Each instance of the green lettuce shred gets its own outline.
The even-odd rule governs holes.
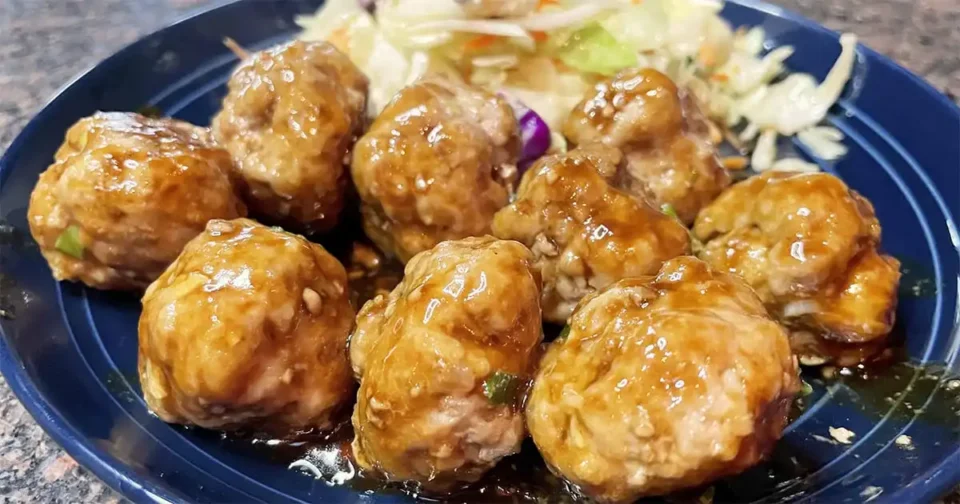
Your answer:
[[[582,72],[595,73],[605,75],[612,75],[625,68],[636,66],[637,62],[637,53],[621,43],[597,22],[593,22],[574,32],[559,48],[556,56],[565,64]]]

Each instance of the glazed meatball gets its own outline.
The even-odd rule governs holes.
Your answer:
[[[610,79],[601,82],[576,106],[564,125],[564,134],[575,144],[598,142],[621,149],[625,155],[624,162],[630,176],[623,180],[623,189],[647,197],[659,207],[671,206],[685,224],[691,224],[701,208],[712,201],[730,182],[730,176],[720,165],[716,153],[716,147],[710,140],[709,127],[692,94],[676,86],[668,77],[653,69],[627,69]]]
[[[712,270],[694,257],[681,257],[666,262],[656,276],[625,279],[586,297],[572,315],[566,337],[551,344],[539,367],[525,411],[529,432],[551,470],[600,502],[630,502],[641,496],[659,495],[700,485],[745,470],[763,458],[781,436],[794,395],[799,389],[798,369],[784,330],[768,316],[754,292],[736,276]]]
[[[352,166],[353,179],[362,200],[363,226],[369,237],[385,252],[405,262],[415,254],[431,248],[441,241],[488,234],[494,213],[508,202],[508,183],[504,179],[514,172],[519,148],[518,128],[511,107],[499,97],[440,76],[432,76],[404,89],[391,101],[356,146]]]
[[[474,482],[500,459],[519,450],[524,434],[521,407],[535,364],[535,353],[541,340],[540,279],[529,251],[518,243],[485,237],[443,242],[432,249],[417,255],[406,265],[404,280],[387,296],[380,295],[362,307],[350,345],[351,363],[361,383],[352,420],[356,435],[352,448],[360,466],[391,480],[413,481],[432,491],[446,490],[461,482]]]
[[[209,219],[233,218],[247,214],[245,207],[235,194],[229,178],[231,163],[228,153],[214,144],[208,130],[172,119],[154,119],[131,113],[97,113],[81,120],[69,129],[52,165],[42,174],[31,196],[28,214],[30,229],[56,279],[82,282],[92,287],[106,289],[142,289],[158,277],[177,256],[187,242],[201,232]]]
[[[541,159],[523,177],[515,202],[496,214],[493,225],[494,234],[500,238],[517,240],[530,248],[543,275],[543,315],[545,320],[563,324],[583,296],[623,278],[655,273],[665,260],[690,252],[687,229],[676,220],[651,207],[642,199],[616,189],[611,184],[617,177],[620,154],[617,150],[597,144]]]
[[[218,141],[226,147],[236,162],[236,173],[251,211],[270,220],[303,232],[325,232],[336,224],[343,208],[348,181],[346,165],[353,142],[363,127],[368,80],[349,59],[328,43],[297,41],[254,54],[240,65],[229,81],[229,92],[223,102],[223,110],[214,118],[212,127]]]
[[[898,260],[876,252],[881,230],[870,202],[846,186],[840,179],[826,173],[800,174],[767,172],[731,187],[701,213],[694,227],[694,233],[705,242],[701,257],[716,268],[741,275],[757,292],[772,314],[790,328],[794,348],[804,364],[817,364],[829,361],[842,365],[856,364],[883,349],[885,340],[893,326],[900,273]]]
[[[160,278],[149,287],[143,299],[143,310],[139,323],[139,375],[148,407],[164,421],[224,430],[243,429],[280,433],[332,427],[338,412],[352,400],[354,387],[345,345],[355,317],[349,301],[346,272],[341,264],[319,245],[292,234],[245,219],[209,221],[206,231],[190,242],[181,255]]]

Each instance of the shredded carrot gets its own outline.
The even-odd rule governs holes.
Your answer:
[[[488,47],[493,44],[498,40],[498,36],[487,34],[482,34],[484,35],[479,35],[470,40],[464,45],[467,50],[477,50],[482,49]]]
[[[555,5],[559,3],[559,0],[539,0],[539,1],[537,9],[538,11],[543,9],[544,8],[549,5]]]
[[[730,79],[729,78],[726,74],[721,73],[717,74],[710,75],[710,79],[714,81],[721,82],[726,82]]]
[[[239,59],[243,60],[247,59],[251,55],[247,51],[234,40],[230,37],[226,37],[223,41],[223,44],[236,55]]]
[[[552,58],[552,60],[554,64],[557,69],[558,70],[562,72],[567,72],[573,70],[561,60],[558,58]]]
[[[533,39],[537,42],[543,42],[547,40],[548,36],[545,31],[531,31],[530,34]]]
[[[703,44],[699,49],[698,54],[698,58],[704,65],[709,67],[714,66],[718,59],[717,49],[712,46],[707,44]]]
[[[339,27],[331,32],[327,39],[327,41],[339,50],[345,53],[348,53],[350,46],[350,40],[349,33],[346,27]]]
[[[730,156],[722,159],[722,164],[724,168],[728,170],[735,171],[743,170],[747,166],[748,162],[747,158],[743,156]]]
[[[632,3],[636,5],[642,4],[643,0],[632,0],[631,4]]]

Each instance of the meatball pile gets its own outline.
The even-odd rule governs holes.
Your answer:
[[[362,201],[363,226],[366,233],[383,251],[405,262],[418,253],[429,249],[442,241],[489,234],[494,213],[508,203],[509,177],[515,173],[519,146],[518,126],[511,107],[500,97],[441,76],[433,76],[402,89],[385,108],[356,146],[351,169],[354,183]]]
[[[554,342],[542,359],[525,411],[530,434],[550,468],[588,495],[602,502],[630,502],[640,497],[693,487],[746,469],[765,457],[781,435],[794,394],[799,390],[798,369],[784,330],[768,316],[756,294],[738,277],[713,270],[697,259],[685,257],[667,261],[655,277],[638,277],[622,280],[585,298],[572,315],[566,337]]]
[[[30,229],[56,279],[80,281],[91,287],[106,289],[143,289],[158,277],[177,256],[187,242],[199,234],[210,219],[246,216],[246,208],[234,193],[230,179],[231,161],[228,153],[216,145],[206,129],[172,119],[154,119],[131,113],[98,113],[76,123],[69,129],[52,165],[42,174],[31,196],[28,214]]]
[[[826,173],[796,174],[768,172],[734,185],[698,215],[693,231],[705,244],[701,257],[716,268],[738,274],[754,288],[771,313],[790,329],[794,348],[803,363],[812,365],[834,362],[840,365],[852,365],[868,359],[883,349],[894,320],[900,274],[898,261],[877,251],[881,230],[870,202],[844,184],[839,178]]]
[[[531,249],[543,276],[543,315],[545,320],[562,324],[585,295],[621,279],[655,273],[665,260],[690,252],[688,232],[678,221],[649,206],[645,200],[619,190],[612,185],[618,174],[619,150],[595,144],[566,153],[542,158],[524,175],[517,193],[516,201],[496,214],[492,230],[497,237],[519,241]]]
[[[344,206],[348,177],[346,171],[351,146],[361,131],[365,114],[368,80],[348,58],[328,43],[296,41],[257,53],[243,62],[230,79],[229,90],[220,113],[213,119],[212,128],[217,139],[233,156],[241,191],[251,210],[256,215],[306,233],[327,231],[336,224]]]
[[[64,144],[34,190],[28,212],[31,230],[57,279],[78,280],[96,288],[146,290],[139,327],[139,363],[141,383],[148,407],[165,421],[225,430],[257,430],[284,435],[304,430],[327,429],[339,424],[356,391],[345,346],[355,318],[345,268],[322,247],[296,235],[241,218],[247,214],[244,198],[257,216],[305,232],[329,230],[338,220],[347,195],[349,152],[363,125],[368,79],[330,44],[292,42],[247,57],[230,80],[228,94],[211,130],[175,120],[150,118],[130,113],[99,113],[79,121],[68,131]]]
[[[514,109],[505,99],[447,76],[428,75],[401,90],[366,130],[367,76],[327,42],[292,42],[245,57],[229,82],[229,91],[210,129],[131,113],[98,113],[75,124],[33,192],[28,213],[31,231],[57,279],[76,280],[95,288],[145,290],[139,324],[139,375],[147,407],[165,422],[286,437],[353,424],[352,457],[365,474],[439,496],[476,481],[521,446],[528,433],[554,474],[597,502],[624,502],[696,487],[742,471],[766,458],[782,433],[799,383],[797,363],[850,365],[871,359],[886,347],[897,301],[899,263],[878,251],[881,229],[870,203],[831,174],[764,173],[733,186],[718,161],[709,126],[691,95],[654,69],[629,69],[598,83],[569,116],[563,132],[577,148],[542,157],[524,172],[516,167],[522,141]],[[363,230],[374,245],[353,244],[366,271],[347,270],[326,248],[286,229],[327,239],[352,202],[359,207]],[[522,16],[538,8],[537,1],[468,0],[461,6],[472,19]],[[566,324],[556,341],[543,345],[544,322]],[[357,300],[373,284],[381,293],[361,306]],[[396,276],[382,284],[374,273],[395,267]],[[691,240],[704,243],[691,258]],[[373,254],[373,245],[399,263]]]
[[[326,249],[299,236],[243,219],[209,221],[204,232],[188,243],[181,255],[145,293],[139,327],[139,374],[147,405],[164,421],[226,430],[244,428],[279,433],[333,427],[337,412],[352,401],[354,387],[346,351],[346,341],[353,325],[354,311],[349,302],[346,270]]]
[[[607,80],[600,82],[574,109],[564,124],[564,134],[575,144],[598,142],[623,150],[628,177],[622,179],[623,189],[647,198],[659,208],[671,208],[685,224],[691,224],[701,208],[712,201],[730,182],[730,177],[718,162],[715,145],[710,140],[709,127],[692,94],[674,84],[668,77],[653,69],[628,69]]]
[[[505,456],[517,452],[525,435],[521,409],[534,370],[542,335],[540,304],[540,278],[530,251],[518,243],[485,237],[443,242],[431,250],[415,255],[406,266],[404,280],[387,296],[378,296],[361,309],[350,345],[351,362],[361,383],[352,420],[356,435],[352,448],[358,464],[392,480],[413,480],[432,490],[445,490],[459,482],[473,482]]]

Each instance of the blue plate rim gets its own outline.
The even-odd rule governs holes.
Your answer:
[[[40,427],[75,460],[123,496],[135,502],[159,502],[164,503],[183,502],[178,496],[164,488],[140,479],[123,463],[78,434],[43,396],[25,373],[25,369],[15,358],[9,347],[6,334],[0,329],[0,370],[14,394]],[[243,0],[222,0],[206,6],[188,11],[176,20],[128,44],[111,55],[80,72],[55,91],[14,139],[0,159],[0,187],[13,168],[12,160],[35,128],[43,121],[51,105],[61,98],[64,92],[79,81],[92,75],[113,61],[120,59],[140,46],[146,38],[165,32],[196,17],[207,14]],[[921,486],[908,485],[891,495],[912,502],[927,502],[939,497],[960,479],[960,445],[939,464],[928,469],[924,475],[930,475]],[[775,5],[763,0],[723,0],[756,10],[770,16],[790,21],[803,28],[839,38],[839,33],[789,9]],[[931,84],[890,58],[865,45],[858,43],[858,50],[873,56],[905,77],[953,113],[960,121],[960,106]],[[942,206],[943,198],[937,189],[925,181],[932,192],[937,195],[948,220],[953,220],[948,208]],[[960,324],[953,328],[954,337],[960,336]]]

